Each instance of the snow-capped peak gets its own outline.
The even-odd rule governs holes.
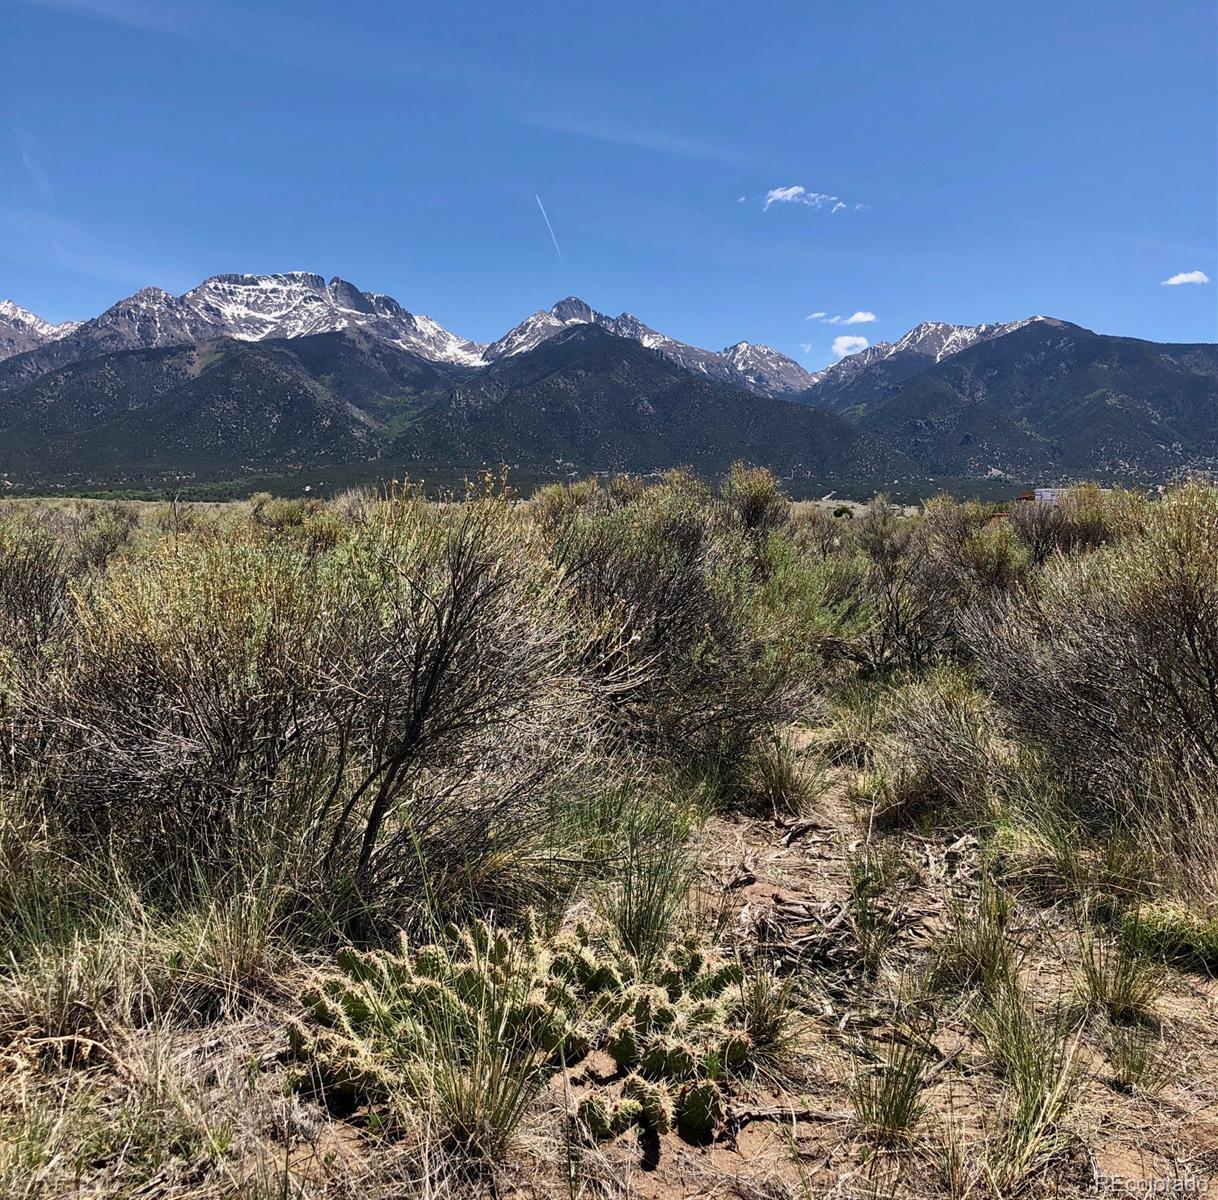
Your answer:
[[[1033,316],[1021,320],[1005,323],[986,323],[974,326],[959,326],[944,322],[926,321],[915,326],[896,342],[881,342],[862,349],[815,373],[812,377],[813,387],[823,383],[840,384],[873,364],[890,360],[931,359],[937,363],[975,344],[1004,336],[1035,322],[1053,322],[1052,318]]]
[[[811,377],[793,361],[772,348],[741,342],[718,353],[692,346],[669,337],[646,325],[628,312],[612,317],[597,311],[581,299],[569,295],[548,309],[536,312],[485,349],[484,359],[490,362],[529,351],[565,328],[578,324],[594,324],[620,337],[628,338],[656,351],[686,369],[766,395],[776,395],[801,391],[811,382]]]
[[[55,324],[18,305],[10,299],[0,301],[0,323],[13,329],[25,331],[43,340],[55,340],[66,335],[79,327],[80,322],[68,321]]]
[[[0,301],[0,359],[10,357],[64,338],[76,329],[80,323],[69,321],[55,324],[20,306],[10,299]]]
[[[957,326],[942,322],[923,322],[913,328],[892,346],[892,353],[911,351],[933,357],[937,363],[977,342],[991,339],[1014,331],[1039,318],[1031,317],[1020,321],[1008,323],[991,323],[974,326]]]
[[[336,276],[327,282],[322,276],[307,272],[290,272],[267,275],[221,275],[210,278],[181,297],[186,305],[222,329],[225,335],[246,340],[298,337],[356,328],[431,360],[476,365],[481,362],[481,346],[453,334],[428,317],[416,317],[387,295],[363,292],[353,284]]]
[[[121,350],[185,344],[225,337],[251,341],[293,337],[355,329],[433,361],[472,366],[483,365],[483,346],[447,331],[430,317],[412,315],[395,300],[380,293],[366,293],[339,277],[328,280],[311,272],[296,271],[264,275],[228,274],[213,276],[178,298],[158,287],[145,287],[84,324],[41,328],[28,324],[38,320],[9,301],[0,312],[0,359],[74,334],[56,353],[55,363]]]
[[[812,376],[792,359],[771,347],[743,341],[724,348],[722,355],[740,375],[751,390],[771,395],[804,391],[812,382]]]

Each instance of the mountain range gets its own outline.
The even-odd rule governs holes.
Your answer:
[[[426,464],[453,468],[506,463],[551,475],[604,470],[648,471],[683,464],[714,474],[738,457],[765,463],[791,479],[858,483],[981,478],[1018,482],[1085,476],[1147,482],[1218,461],[1218,348],[1211,344],[1167,345],[1098,334],[1049,316],[970,327],[927,321],[893,343],[878,343],[813,374],[771,347],[740,342],[716,352],[692,346],[652,329],[629,313],[608,317],[572,296],[530,316],[489,345],[466,339],[385,296],[309,273],[215,276],[179,297],[147,287],[87,321],[52,324],[8,301],[0,303],[0,471],[10,485],[79,487],[284,474],[362,464],[367,475]]]
[[[718,353],[693,347],[656,332],[628,313],[609,318],[572,296],[530,316],[492,344],[480,344],[451,333],[429,317],[413,315],[389,296],[364,292],[336,276],[327,283],[320,275],[297,272],[271,275],[219,275],[178,297],[157,288],[144,288],[89,321],[54,326],[8,301],[0,309],[0,360],[35,350],[10,367],[3,378],[10,383],[32,378],[70,362],[117,350],[146,349],[224,338],[252,341],[357,329],[435,363],[478,368],[530,350],[571,325],[592,324],[656,350],[684,368],[767,395],[795,394],[809,387],[814,378],[793,361],[770,347],[738,343]]]

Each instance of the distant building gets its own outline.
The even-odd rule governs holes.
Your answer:
[[[1050,487],[1039,487],[1034,489],[1033,498],[1035,502],[1044,504],[1051,507],[1058,505],[1061,495],[1061,489]]]

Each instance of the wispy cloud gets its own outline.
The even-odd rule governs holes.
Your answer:
[[[1187,284],[1193,284],[1197,285],[1208,284],[1211,279],[1200,269],[1187,272],[1180,272],[1161,282],[1161,286],[1175,286]]]
[[[21,159],[26,172],[42,200],[50,205],[54,205],[54,192],[50,179],[36,154],[37,141],[30,133],[15,125],[9,125],[19,143]]]
[[[560,262],[564,261],[562,253],[558,243],[553,229],[541,199],[539,195],[535,195],[535,197],[549,233]]]
[[[795,204],[819,210],[828,208],[830,215],[849,208],[848,204],[839,197],[809,189],[800,184],[769,189],[762,203],[763,211],[768,211],[773,204]],[[859,209],[867,206],[856,204],[854,208]]]
[[[689,158],[743,167],[754,165],[748,157],[734,149],[701,140],[650,129],[638,128],[605,122],[584,121],[546,114],[526,115],[521,118],[525,124],[563,134],[588,138],[613,144]]]
[[[151,32],[175,34],[189,34],[195,28],[189,6],[173,5],[153,0],[24,0],[33,6],[76,13]]]
[[[844,325],[848,326],[872,323],[878,320],[875,313],[864,310],[859,310],[848,316],[836,315],[829,316],[824,312],[816,312],[809,315],[805,320],[817,320],[830,325]]]
[[[49,212],[25,210],[6,205],[0,208],[0,239],[6,259],[42,269],[71,272],[76,275],[105,281],[130,289],[155,283],[174,291],[183,290],[198,278],[194,269],[147,257],[143,251],[117,245],[97,236],[89,228]]]
[[[839,358],[856,353],[868,347],[869,343],[867,338],[855,335],[840,335],[832,342],[832,351]]]
[[[814,348],[814,343],[804,343],[799,343],[802,353],[806,355],[810,354]]]

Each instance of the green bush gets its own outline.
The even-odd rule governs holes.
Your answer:
[[[798,682],[755,620],[758,585],[748,537],[721,502],[715,502],[704,487],[678,475],[608,512],[575,511],[553,535],[553,554],[586,632],[581,654],[585,669],[604,680],[612,695],[612,715],[620,738],[681,763],[735,763],[759,735],[790,714],[799,695]]]
[[[1126,830],[1155,853],[1160,877],[1186,882],[1199,873],[1211,881],[1218,838],[1218,708],[1212,681],[1218,677],[1218,490],[1190,484],[1167,495],[1121,538],[1083,557],[1051,559],[1025,591],[1000,597],[966,615],[963,628],[982,678],[995,695],[1007,726],[1021,741],[1043,754],[1047,770],[1070,792],[1075,819],[1094,834]]]

